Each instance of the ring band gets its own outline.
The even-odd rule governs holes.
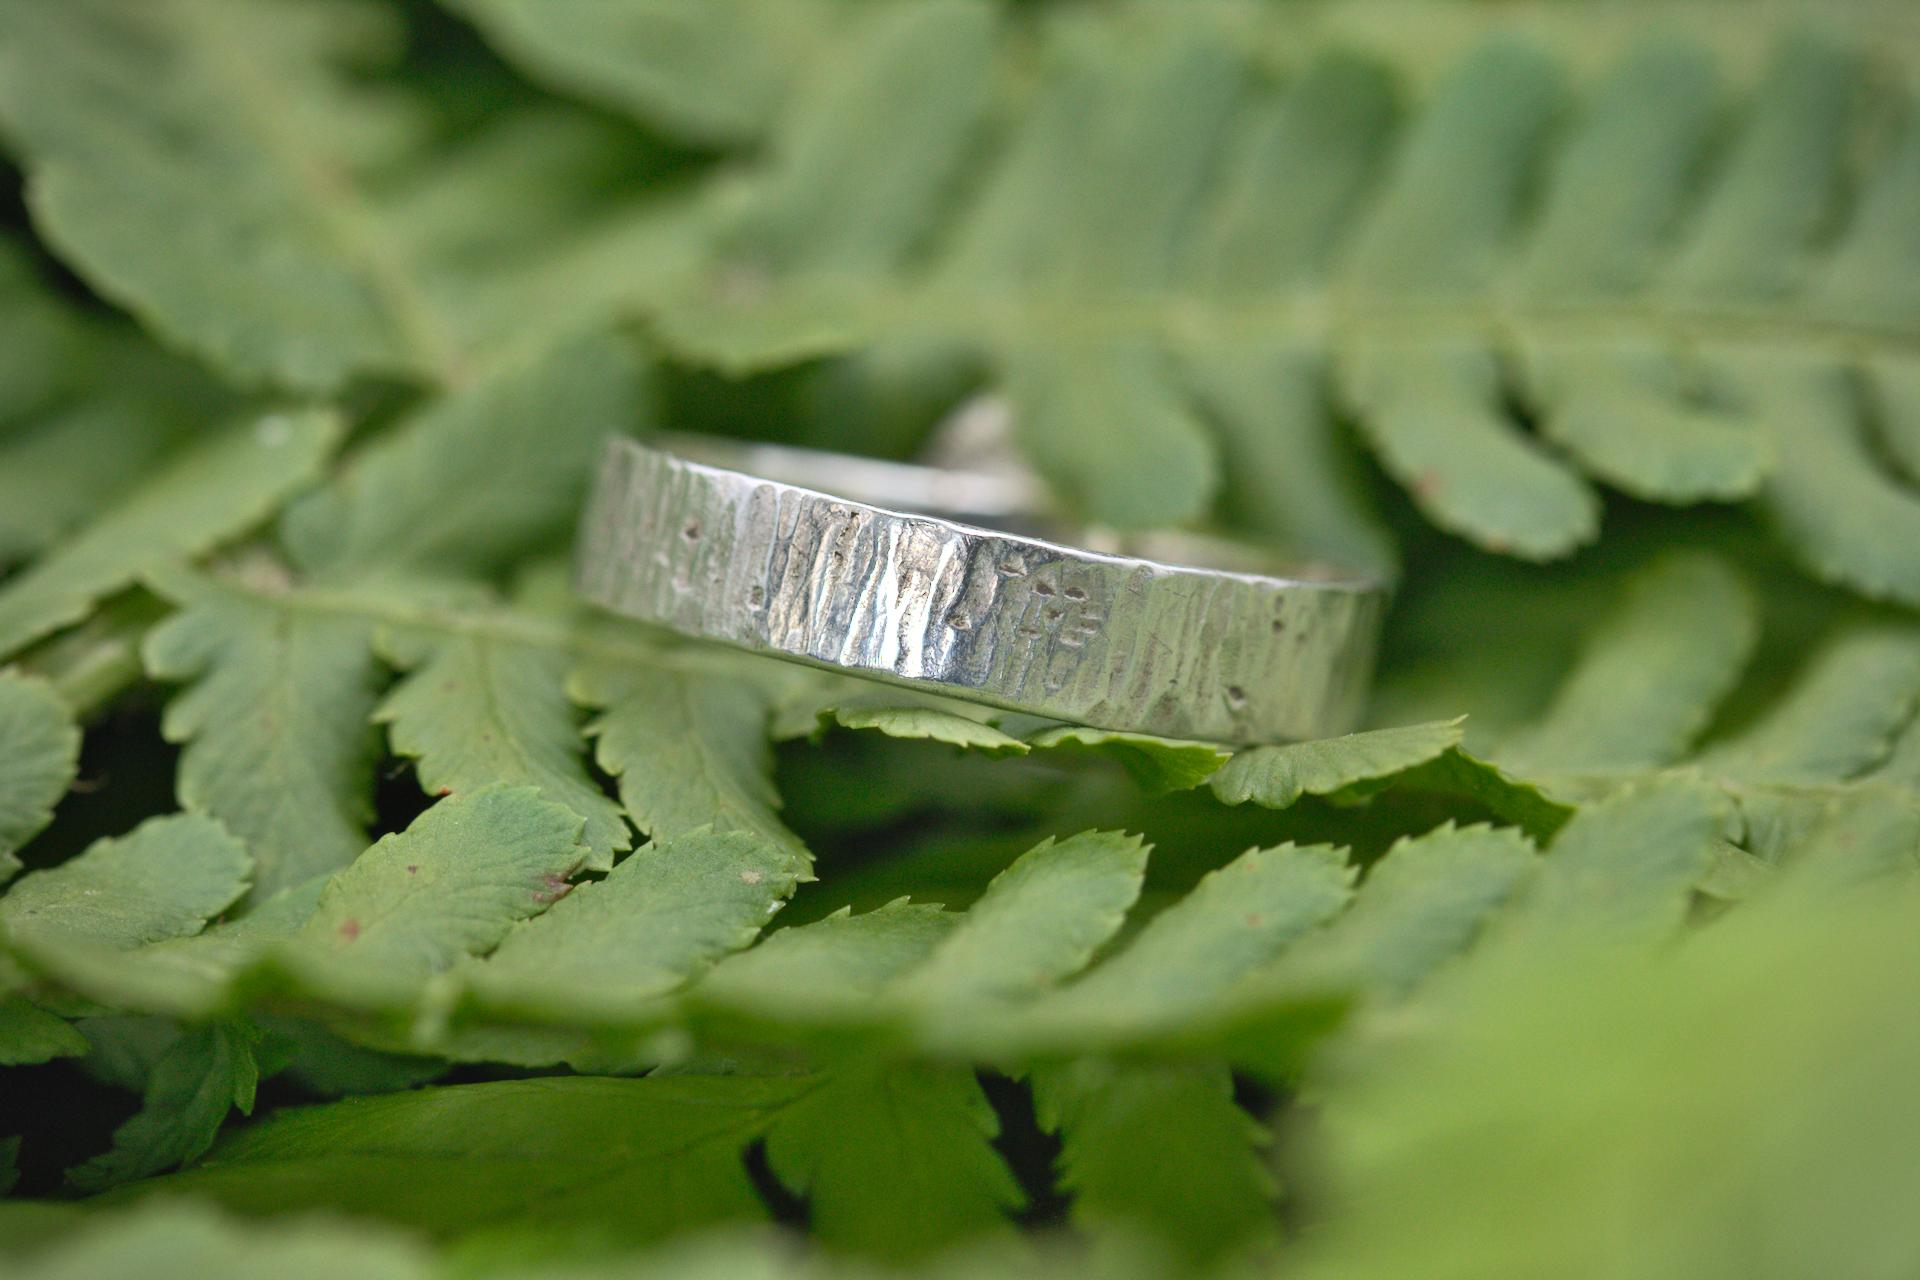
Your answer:
[[[1361,578],[1304,579],[1178,564],[1076,548],[927,514],[911,514],[688,459],[622,438],[607,445],[579,539],[578,590],[597,605],[680,633],[906,687],[1077,724],[1167,737],[1248,743],[1330,736],[1349,730],[1364,700],[1385,595],[1379,584]]]

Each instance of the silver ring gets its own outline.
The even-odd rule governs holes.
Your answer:
[[[1220,566],[1215,542],[1188,540],[1180,563],[1073,546],[843,497],[617,439],[607,445],[581,531],[577,586],[584,597],[610,610],[695,637],[918,690],[1081,725],[1176,738],[1248,744],[1329,736],[1350,730],[1364,700],[1385,596],[1379,582],[1355,577],[1289,577]],[[883,463],[903,490],[938,499],[943,476],[933,469]],[[810,454],[808,474],[833,475],[833,455]]]

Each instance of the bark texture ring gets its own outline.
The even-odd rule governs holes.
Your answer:
[[[1077,547],[843,498],[618,439],[607,446],[579,539],[578,586],[585,597],[610,610],[691,636],[920,690],[1083,725],[1169,737],[1248,743],[1330,736],[1351,729],[1366,693],[1385,592],[1368,579],[1287,577]]]

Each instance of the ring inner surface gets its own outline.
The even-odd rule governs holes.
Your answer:
[[[893,511],[932,516],[1108,555],[1287,580],[1369,587],[1367,580],[1337,566],[1282,557],[1269,548],[1222,535],[1175,529],[1129,531],[1075,522],[1063,515],[1043,481],[1024,465],[1003,463],[979,469],[880,459],[797,446],[684,434],[661,434],[650,443],[673,456]]]

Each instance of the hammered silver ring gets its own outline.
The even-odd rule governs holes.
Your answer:
[[[1238,744],[1310,739],[1348,732],[1363,709],[1385,597],[1381,583],[1362,576],[1290,577],[1198,563],[1210,550],[1166,562],[982,527],[950,517],[958,510],[1004,523],[1022,516],[993,478],[788,449],[810,477],[861,477],[856,489],[894,488],[901,501],[863,501],[687,457],[621,437],[606,447],[580,534],[576,585],[585,598],[605,608],[692,637],[952,698],[1101,729]],[[948,514],[897,508],[947,507]]]

